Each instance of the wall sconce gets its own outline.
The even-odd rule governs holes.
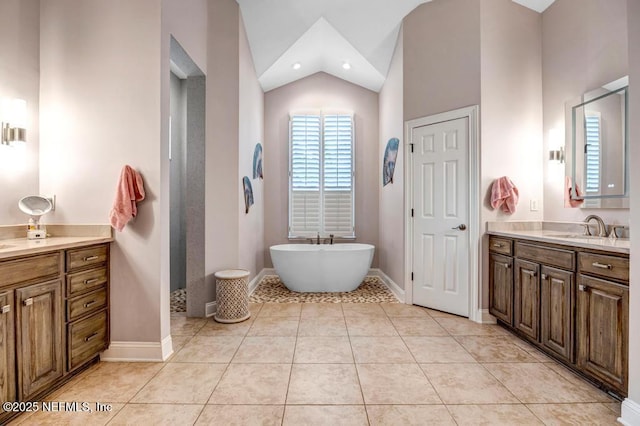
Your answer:
[[[17,146],[26,142],[26,101],[19,99],[11,100],[2,100],[2,109],[0,112],[0,118],[2,122],[0,144],[12,146]]]
[[[549,153],[549,160],[552,161],[556,161],[560,163],[564,163],[565,158],[564,147],[561,146],[558,150],[550,150]]]
[[[554,161],[560,163],[564,163],[565,157],[564,149],[565,143],[565,139],[563,133],[563,129],[560,127],[553,127],[549,132],[549,160]]]

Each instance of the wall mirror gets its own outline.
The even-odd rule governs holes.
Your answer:
[[[571,199],[583,199],[582,208],[629,208],[629,176],[627,106],[628,77],[624,77],[587,93],[578,99],[565,105],[566,123],[570,124],[567,130],[567,140],[569,144],[567,151],[566,174],[572,178]]]

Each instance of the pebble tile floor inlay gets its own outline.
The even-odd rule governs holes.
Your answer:
[[[250,302],[261,303],[379,303],[383,302],[392,303],[398,303],[397,299],[380,279],[374,276],[367,276],[359,287],[355,290],[350,292],[308,293],[294,292],[290,290],[282,283],[277,275],[269,275],[264,277],[258,285],[256,289],[250,297]]]
[[[75,412],[39,412],[19,417],[11,424],[32,425],[59,424],[96,425],[367,425],[560,425],[615,425],[620,412],[620,403],[575,375],[525,342],[516,338],[497,325],[481,325],[453,315],[399,303],[250,303],[251,319],[235,324],[220,324],[209,318],[188,318],[185,313],[171,313],[171,331],[174,353],[166,362],[100,362],[46,398],[51,401],[74,401],[110,404],[111,411]]]

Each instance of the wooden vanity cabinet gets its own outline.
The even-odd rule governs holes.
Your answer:
[[[16,290],[16,307],[18,354],[18,389],[20,389],[20,401],[29,401],[31,396],[43,390],[64,375],[62,326],[63,322],[62,305],[62,288],[61,279],[23,287]]]
[[[538,341],[539,337],[539,317],[540,295],[539,264],[515,258],[514,275],[514,327],[522,333],[534,341]]]
[[[517,241],[514,243],[515,263],[515,317],[514,326],[524,335],[554,354],[558,358],[571,362],[573,361],[573,333],[574,327],[573,314],[574,304],[572,295],[575,272],[575,252],[561,248],[537,243]]]
[[[626,397],[628,385],[629,262],[628,255],[609,254],[581,248],[570,248],[555,244],[490,236],[489,245],[489,311],[503,324],[550,355],[608,389]]]
[[[0,401],[36,401],[67,380],[74,372],[98,357],[109,344],[109,275],[109,244],[101,244],[93,246],[48,252],[43,254],[20,256],[0,261]],[[1,425],[17,414],[1,411],[0,416]]]
[[[547,266],[542,266],[540,275],[541,281],[540,312],[541,321],[540,340],[541,345],[569,362],[574,362],[574,335],[573,294],[575,273]]]
[[[513,325],[513,258],[510,256],[512,252],[512,241],[490,236],[489,243],[489,279],[491,284],[489,287],[490,313],[503,322],[509,325]]]
[[[577,298],[577,364],[581,369],[625,395],[628,386],[629,292],[628,281],[628,259],[602,255],[580,253]],[[620,281],[599,278],[608,274],[610,278]]]
[[[14,290],[0,291],[0,402],[15,401],[16,397],[15,358],[15,340],[14,317]]]
[[[108,267],[109,245],[98,245],[79,249],[68,250],[66,254],[67,276],[66,324],[67,336],[67,369],[71,371],[83,365],[101,351],[105,350],[109,346],[108,290],[109,272]]]
[[[489,270],[491,286],[490,287],[490,313],[507,324],[513,325],[513,258],[502,255],[490,253]]]

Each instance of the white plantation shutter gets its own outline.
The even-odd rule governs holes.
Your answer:
[[[291,117],[290,130],[290,214],[289,235],[307,235],[318,232],[321,222],[320,215],[321,211],[320,200],[320,173],[321,123],[319,115],[296,115]]]
[[[600,192],[600,172],[601,142],[600,115],[592,113],[585,116],[585,130],[586,134],[585,157],[586,180],[585,189],[585,194],[594,193]]]
[[[339,236],[354,236],[353,207],[354,203],[353,178],[353,117],[349,114],[334,114],[322,116],[318,114],[304,115],[291,115],[290,126],[290,182],[289,217],[289,236],[316,236],[319,232],[323,237],[332,234]]]
[[[353,150],[352,119],[351,115],[332,114],[324,116],[324,143],[323,147],[324,159],[324,188],[323,197],[324,233],[345,236],[353,235],[353,193],[352,189],[353,179],[352,154]]]

